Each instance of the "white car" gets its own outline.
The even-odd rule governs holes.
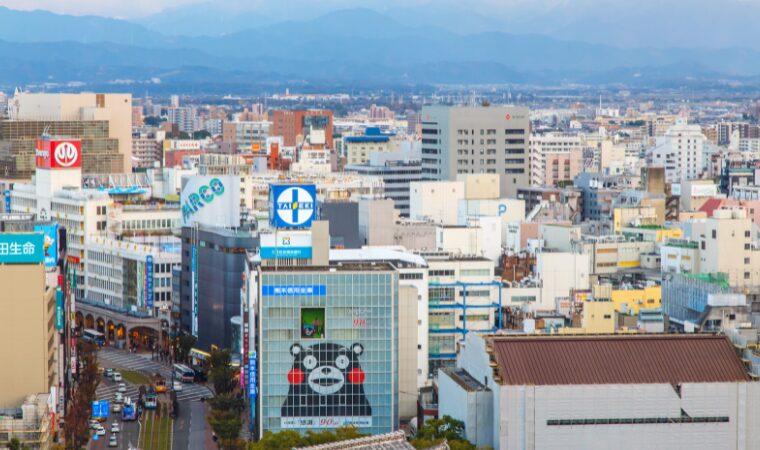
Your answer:
[[[121,431],[117,422],[113,422],[111,425],[110,432],[113,433],[118,433]]]
[[[94,430],[101,426],[98,420],[94,419],[90,419],[89,421],[90,429]]]
[[[126,392],[126,384],[124,383],[120,383],[119,382],[117,391],[120,393],[122,393]]]
[[[112,412],[115,413],[119,413],[122,411],[122,407],[121,404],[115,403],[112,408]]]
[[[111,435],[108,446],[111,447],[118,447],[118,442],[116,437],[117,436]]]
[[[96,428],[95,431],[98,436],[104,436],[106,435],[106,431],[104,427],[102,426],[100,426]]]
[[[117,392],[115,395],[115,399],[114,402],[118,404],[122,403],[124,402],[124,398],[123,394]]]
[[[183,390],[183,385],[181,381],[174,381],[173,384],[173,390],[178,392]]]
[[[117,382],[121,382],[123,379],[121,373],[117,372],[113,372],[112,379],[113,377],[113,381]]]

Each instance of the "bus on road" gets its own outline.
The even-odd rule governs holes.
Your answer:
[[[155,409],[158,407],[158,403],[157,394],[155,390],[150,388],[143,398],[143,405],[145,409]]]
[[[104,334],[94,329],[84,329],[82,337],[85,341],[92,342],[101,347],[105,344],[105,338]]]
[[[190,368],[184,365],[180,364],[174,364],[173,366],[174,374],[174,378],[183,382],[191,383],[194,381],[195,375],[194,371]]]
[[[127,399],[124,404],[122,410],[122,421],[133,421],[137,420],[137,412],[134,403],[131,402],[131,400]]]

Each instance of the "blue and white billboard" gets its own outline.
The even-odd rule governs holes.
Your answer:
[[[181,226],[191,226],[195,223],[217,226],[230,227],[240,227],[240,178],[236,176],[209,176],[196,175],[184,178],[181,194]]]
[[[44,236],[40,233],[0,233],[0,263],[9,264],[36,264],[43,263],[45,259],[44,242]]]
[[[108,417],[110,412],[110,401],[106,400],[100,401],[92,401],[92,418],[99,418]]]
[[[34,225],[34,231],[43,233],[44,237],[44,242],[43,247],[45,256],[44,261],[46,267],[54,267],[57,265],[58,257],[58,232],[59,226],[57,222],[49,225]]]
[[[248,362],[248,384],[249,396],[251,399],[255,399],[257,392],[257,353],[254,351],[249,353]]]
[[[146,306],[152,309],[154,305],[154,264],[152,255],[146,255],[145,282],[145,290]]]
[[[10,212],[11,214],[11,191],[7,188],[4,193],[5,212],[9,214]]]
[[[306,228],[310,227],[316,213],[316,185],[278,185],[274,184],[270,186],[270,221],[273,226],[279,228]]]
[[[297,230],[295,231],[281,231],[274,233],[261,235],[260,256],[263,259],[274,259],[278,258],[283,259],[312,258],[312,246],[311,231],[307,230]]]
[[[326,285],[262,285],[262,296],[326,296]]]

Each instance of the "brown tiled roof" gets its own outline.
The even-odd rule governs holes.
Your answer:
[[[677,384],[687,382],[729,382],[750,380],[730,341],[725,336],[705,335],[604,335],[600,336],[527,336],[508,337],[494,336],[487,338],[494,354],[502,384],[515,385],[627,384],[664,383]]]

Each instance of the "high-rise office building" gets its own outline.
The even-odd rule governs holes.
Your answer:
[[[464,107],[430,106],[422,109],[422,166],[423,180],[455,180],[458,174],[483,173],[500,174],[500,193],[502,197],[515,197],[518,188],[529,185],[529,159],[528,148],[530,131],[529,110],[524,107],[491,106],[487,107]]]
[[[70,94],[17,93],[11,101],[8,119],[0,121],[0,147],[5,147],[9,150],[0,156],[0,170],[5,178],[28,178],[35,172],[35,142],[44,134],[64,136],[81,140],[83,173],[105,173],[132,172],[132,99],[130,94],[98,94],[92,93]]]

